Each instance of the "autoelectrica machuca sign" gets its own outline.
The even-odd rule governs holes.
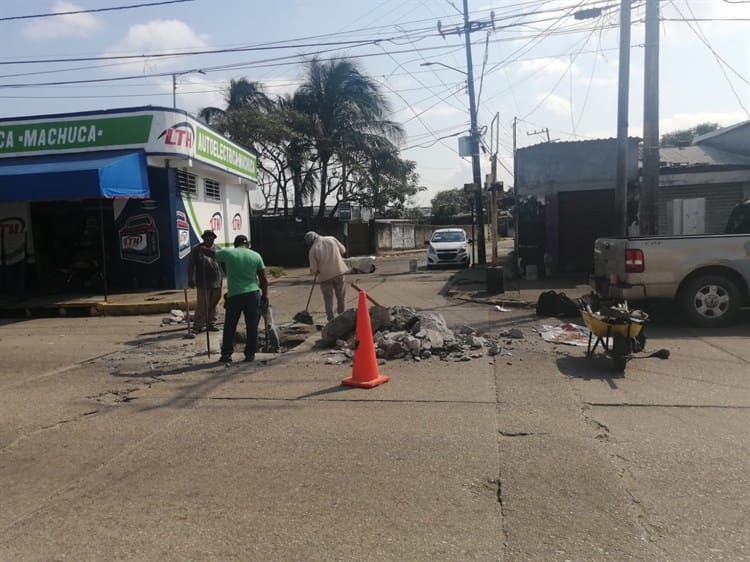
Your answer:
[[[148,155],[159,155],[191,158],[249,180],[257,181],[257,159],[253,154],[203,125],[183,112],[169,109],[136,108],[132,109],[40,117],[19,118],[0,121],[0,157],[23,156],[109,150],[142,149]]]

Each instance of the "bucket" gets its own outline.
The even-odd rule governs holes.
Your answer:
[[[409,272],[413,273],[417,271],[418,269],[418,260],[414,259],[409,261]]]

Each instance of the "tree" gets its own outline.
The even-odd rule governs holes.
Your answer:
[[[419,176],[416,170],[416,162],[408,160],[401,159],[395,146],[383,140],[364,154],[362,160],[353,164],[356,174],[355,180],[353,184],[350,199],[358,202],[363,206],[373,209],[376,215],[385,216],[387,210],[389,216],[400,215],[405,209],[406,205],[414,195],[427,189],[419,184]]]
[[[472,213],[468,198],[462,189],[455,189],[451,190],[445,190],[437,193],[431,201],[433,219],[439,223],[448,223],[455,215],[464,215]]]
[[[677,147],[690,145],[695,137],[701,135],[714,131],[721,127],[718,123],[705,122],[690,128],[675,131],[662,135],[660,145],[663,147]]]
[[[374,137],[398,140],[403,136],[402,128],[397,124],[385,118],[389,110],[389,105],[376,82],[362,73],[354,62],[346,59],[333,59],[323,62],[315,58],[309,62],[305,79],[294,95],[294,107],[308,116],[310,120],[310,133],[320,167],[319,178],[319,216],[324,216],[327,197],[338,190],[340,185],[329,181],[329,170],[334,157],[344,166],[350,158],[350,154],[366,150]],[[342,169],[341,177],[345,182],[349,172]]]
[[[231,79],[230,84],[227,89],[225,96],[226,107],[224,109],[215,107],[207,107],[200,110],[197,116],[201,119],[208,125],[217,127],[221,127],[221,121],[228,112],[249,109],[254,109],[260,111],[266,110],[273,104],[265,93],[262,84],[259,82],[250,81],[245,78]]]

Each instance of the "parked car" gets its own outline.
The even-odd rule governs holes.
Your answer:
[[[704,327],[724,326],[735,320],[741,307],[750,305],[750,234],[725,234],[720,235],[660,236],[654,237],[600,238],[595,241],[595,272],[591,282],[598,294],[606,298],[637,300],[676,300],[692,324]]]
[[[446,265],[464,267],[468,267],[470,263],[469,245],[473,241],[468,238],[465,231],[459,228],[447,228],[445,229],[438,229],[433,232],[430,240],[425,242],[427,246],[427,265],[428,269],[438,266]]]

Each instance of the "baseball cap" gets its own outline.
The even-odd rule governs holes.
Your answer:
[[[203,234],[202,232],[201,238],[206,238],[210,237],[215,239],[218,236],[211,230],[204,230]]]
[[[237,235],[234,240],[234,246],[237,247],[247,245],[249,245],[249,241],[246,235]]]

